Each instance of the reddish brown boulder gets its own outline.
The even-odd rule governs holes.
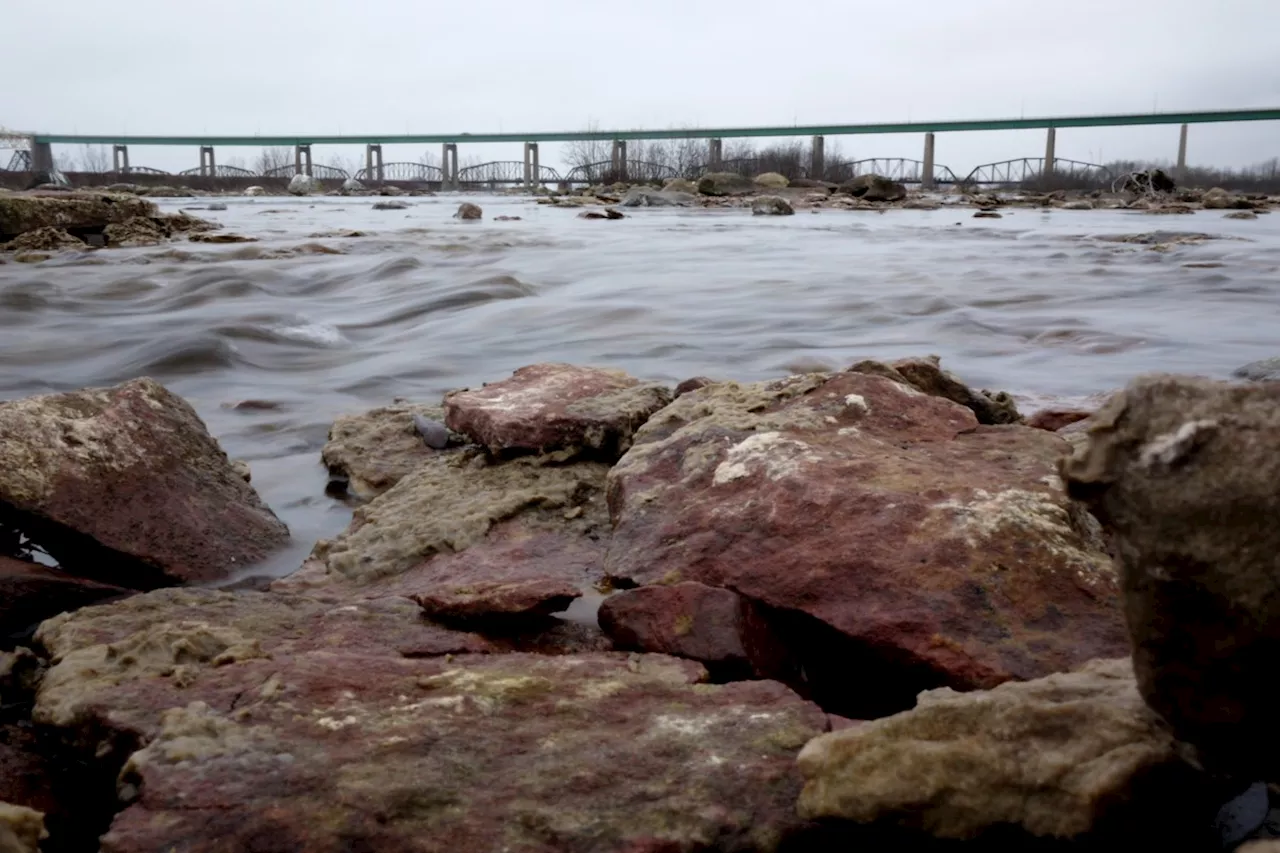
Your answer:
[[[1089,418],[1094,412],[1075,409],[1046,409],[1034,413],[1026,422],[1027,426],[1050,431],[1056,431]]]
[[[107,598],[129,594],[132,590],[79,578],[39,564],[0,556],[0,638],[16,636],[32,629],[44,619]]]
[[[606,599],[601,606],[598,617],[601,626],[619,648],[657,652],[695,659],[729,674],[775,675],[782,669],[786,655],[782,643],[752,603],[733,591],[686,581],[669,586],[655,585],[619,592]]]
[[[371,611],[366,603],[336,607],[272,594],[166,590],[52,619],[38,636],[55,660],[38,693],[34,718],[104,759],[127,760],[118,781],[124,808],[101,843],[104,852],[148,851],[178,846],[190,852],[236,849],[428,851],[513,849],[535,853],[704,848],[711,839],[719,850],[772,851],[802,825],[793,808],[802,784],[794,760],[801,746],[828,727],[824,713],[774,681],[707,686],[701,665],[664,656],[622,654],[409,656],[396,648],[413,623]],[[390,623],[396,643],[371,640]]]
[[[1022,421],[1013,398],[1005,392],[975,391],[955,376],[941,368],[939,356],[932,355],[927,357],[902,359],[888,364],[872,361],[863,361],[851,367],[850,371],[882,376],[907,384],[923,393],[947,399],[971,409],[980,424],[1010,424]]]
[[[715,380],[702,376],[696,376],[682,381],[676,387],[674,393],[674,397],[678,398],[684,394],[690,393],[708,385],[714,384]]]
[[[446,426],[464,434],[496,455],[508,452],[548,452],[564,450],[599,455],[612,461],[628,448],[636,428],[671,400],[671,391],[660,385],[644,384],[620,371],[552,363],[543,363],[521,368],[509,379],[487,385],[478,390],[455,392],[445,397]]]
[[[47,815],[59,808],[53,790],[54,764],[44,756],[33,728],[29,726],[0,725],[0,801],[36,810]],[[0,844],[0,850],[6,849]]]
[[[1068,445],[1054,434],[1019,426],[981,427],[967,408],[880,376],[841,373],[798,376],[772,383],[715,385],[675,401],[638,431],[634,446],[609,473],[609,501],[615,529],[605,568],[621,585],[690,582],[727,587],[793,619],[784,628],[803,655],[823,654],[829,686],[870,675],[857,667],[883,666],[887,675],[912,673],[912,683],[901,686],[906,707],[921,687],[943,684],[966,689],[1045,675],[1102,655],[1122,656],[1128,649],[1113,569],[1070,509],[1054,467]],[[853,700],[852,708],[827,710],[860,717],[866,709]],[[863,695],[884,687],[863,680]],[[813,679],[812,658],[801,661]]]
[[[264,557],[288,539],[288,530],[239,475],[192,407],[151,379],[138,379],[113,387],[42,396],[0,403],[0,503],[11,516],[3,519],[45,548],[66,571],[134,587],[220,579]]]

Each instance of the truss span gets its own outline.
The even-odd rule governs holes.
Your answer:
[[[625,174],[618,170],[614,161],[610,160],[574,167],[564,176],[563,181],[571,183],[608,184],[620,181],[640,182],[662,180],[681,177],[676,169],[668,165],[649,161],[626,160]]]
[[[466,167],[459,169],[457,175],[458,182],[462,184],[520,184],[524,182],[524,169],[525,165],[523,161],[495,161]],[[563,180],[558,171],[551,167],[539,165],[538,183],[558,183]]]
[[[1045,158],[1020,158],[980,165],[974,168],[962,182],[967,185],[1033,185],[1063,187],[1098,187],[1109,186],[1116,176],[1103,165],[1055,157],[1052,175],[1044,176]]]
[[[214,177],[259,177],[258,173],[243,168],[226,165],[216,165],[214,171]],[[201,167],[193,167],[180,172],[179,175],[184,176],[201,176],[203,173]]]
[[[377,166],[372,170],[365,168],[360,169],[354,177],[358,180],[364,182],[388,181],[409,182],[422,182],[427,183],[443,181],[443,172],[439,167],[422,163],[404,162],[389,162],[382,165],[380,175]]]
[[[322,164],[311,164],[311,175],[317,179],[340,180],[345,180],[350,177],[349,173],[343,169]],[[306,174],[305,167],[300,169],[294,164],[287,164],[265,171],[262,176],[272,178],[291,178],[298,174]]]

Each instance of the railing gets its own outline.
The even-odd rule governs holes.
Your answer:
[[[465,167],[458,170],[457,176],[459,184],[519,184],[524,182],[524,161],[494,161]],[[560,183],[563,179],[558,171],[551,167],[539,165],[538,183]]]
[[[387,181],[422,182],[426,183],[443,181],[443,171],[439,167],[422,163],[402,162],[390,162],[382,164],[380,177],[377,166],[372,170],[365,168],[359,170],[355,176],[356,180],[367,182],[382,180]]]

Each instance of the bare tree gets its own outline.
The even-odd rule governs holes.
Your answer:
[[[85,172],[104,173],[109,172],[112,167],[112,158],[105,146],[84,144],[81,148],[80,169]]]
[[[265,175],[272,170],[295,164],[295,149],[283,146],[278,147],[264,147],[260,152],[252,168],[260,175]]]

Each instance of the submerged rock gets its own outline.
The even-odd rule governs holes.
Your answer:
[[[785,200],[776,196],[760,196],[753,200],[751,208],[753,215],[794,215],[794,208]]]
[[[483,211],[479,206],[468,202],[460,204],[453,217],[462,220],[477,221],[483,219]]]
[[[1177,807],[1194,787],[1192,770],[1177,756],[1171,736],[1139,696],[1128,659],[1095,661],[1072,672],[965,694],[943,689],[922,692],[916,709],[817,737],[801,751],[798,764],[807,781],[798,804],[802,817],[900,824],[943,838],[968,839],[1013,825],[1030,835],[1072,839],[1118,823],[1136,834],[1167,832],[1169,826],[1196,826]],[[1153,820],[1165,826],[1143,826]]]
[[[134,217],[155,217],[160,213],[153,203],[132,195],[121,195],[93,192],[56,192],[35,191],[20,193],[0,193],[0,244],[21,234],[43,228],[57,228],[74,235],[86,233],[100,233],[107,225],[123,222]]]
[[[380,211],[385,210],[402,210],[410,208],[407,203],[396,200],[391,201],[374,202],[371,209]]]
[[[1071,494],[1086,502],[1111,536],[1121,574],[1139,687],[1149,704],[1169,722],[1179,738],[1197,746],[1205,763],[1238,771],[1247,779],[1266,778],[1280,762],[1280,739],[1273,723],[1280,711],[1280,697],[1272,687],[1280,674],[1280,528],[1274,523],[1280,512],[1280,385],[1223,383],[1195,378],[1156,375],[1137,379],[1092,417],[1087,443],[1061,468]]]
[[[486,385],[482,389],[454,392],[445,397],[445,421],[449,428],[467,436],[493,453],[570,451],[617,459],[630,445],[635,429],[672,399],[670,390],[660,385],[643,382],[621,371],[554,363],[545,363],[521,367],[508,379]]]
[[[138,379],[112,387],[40,396],[0,403],[0,520],[23,532],[55,558],[65,571],[131,587],[220,579],[266,556],[288,538],[288,530],[235,471],[192,407],[151,379]]]
[[[220,233],[216,234],[204,233],[196,233],[189,236],[189,242],[194,242],[212,244],[224,244],[257,242],[258,238],[245,236],[232,233]]]
[[[831,712],[854,717],[908,707],[919,689],[932,686],[989,687],[1009,679],[1035,678],[1097,657],[1123,654],[1127,646],[1113,570],[1095,538],[1075,519],[1055,475],[1055,461],[1067,451],[1066,441],[1050,433],[1021,426],[983,427],[969,409],[881,376],[837,373],[798,376],[767,384],[718,383],[683,395],[637,430],[633,446],[609,473],[608,494],[614,532],[606,563],[609,577],[621,586],[691,582],[728,588],[770,609],[817,698]]]

